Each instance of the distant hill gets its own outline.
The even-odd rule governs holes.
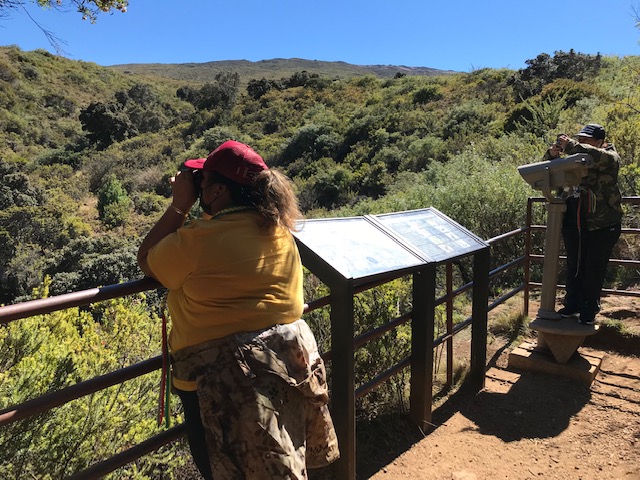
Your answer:
[[[263,78],[274,80],[289,77],[296,72],[305,71],[318,74],[324,77],[337,78],[345,78],[372,75],[383,78],[392,78],[398,74],[403,74],[413,76],[434,76],[458,73],[450,70],[442,70],[426,67],[414,67],[390,65],[355,65],[339,61],[335,62],[311,60],[293,58],[291,59],[279,59],[263,60],[255,62],[244,60],[215,61],[202,63],[163,64],[154,63],[144,64],[128,64],[114,65],[106,67],[120,72],[137,75],[160,77],[183,81],[204,82],[213,81],[218,73],[225,71],[233,71],[239,74],[243,83],[247,82],[252,79],[259,79]]]

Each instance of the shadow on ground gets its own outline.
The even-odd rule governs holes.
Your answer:
[[[621,332],[618,326],[606,324],[601,324],[597,334],[590,336],[585,339],[584,346],[602,350],[616,351],[618,353],[624,355],[629,355],[640,356],[640,336],[631,333]]]
[[[426,431],[419,430],[407,412],[380,414],[371,420],[357,422],[356,473],[359,480],[368,479],[398,458],[459,412],[472,421],[475,430],[484,435],[495,436],[505,442],[516,442],[522,439],[551,438],[559,436],[568,427],[570,422],[592,399],[592,389],[573,380],[535,372],[521,372],[516,381],[504,387],[504,391],[499,393],[488,388],[477,393],[470,385],[464,383],[432,412],[432,427]],[[628,334],[603,324],[599,333],[590,338],[590,347],[617,352],[623,355],[639,355],[640,335]],[[625,382],[634,382],[638,377],[632,374],[621,374],[603,370],[599,377],[598,396],[609,395],[601,389],[611,383],[616,395],[630,389],[636,392],[638,388],[626,386]],[[504,369],[497,362],[513,346],[512,339],[506,339],[487,361],[488,368]],[[329,468],[318,472],[309,472],[311,480],[334,480],[334,476]]]
[[[387,414],[378,416],[366,422],[358,422],[357,429],[356,471],[358,479],[368,479],[386,465],[391,463],[418,442],[422,440],[439,426],[443,424],[465,405],[472,401],[477,392],[472,389],[468,384],[464,383],[439,407],[434,409],[432,413],[432,427],[425,431],[421,430],[407,413]]]
[[[511,387],[506,394],[487,391],[479,392],[471,402],[461,408],[460,412],[475,424],[480,433],[497,437],[506,442],[516,441],[525,438],[548,438],[557,436],[568,427],[571,418],[589,402],[591,395],[589,388],[576,382],[542,374],[529,373],[522,375]]]

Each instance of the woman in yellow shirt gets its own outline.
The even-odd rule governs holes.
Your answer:
[[[246,145],[235,141],[226,141],[206,158],[186,161],[187,170],[172,179],[173,202],[143,241],[138,251],[138,262],[144,273],[160,281],[169,291],[167,303],[172,323],[169,345],[172,358],[173,384],[183,403],[189,444],[196,464],[205,478],[240,479],[304,479],[308,468],[324,466],[338,457],[337,441],[327,406],[328,398],[324,365],[309,327],[300,318],[303,310],[301,261],[291,231],[300,217],[297,200],[287,178],[267,166],[259,154]],[[198,197],[205,216],[184,225],[186,216]]]

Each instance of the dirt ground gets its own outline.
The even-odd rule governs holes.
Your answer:
[[[640,301],[626,297],[603,300],[603,309],[597,320],[601,322],[607,318],[621,320],[628,333],[624,335],[604,329],[586,341],[579,351],[583,355],[594,354],[603,356],[600,370],[590,386],[562,377],[530,371],[515,371],[508,366],[508,352],[519,345],[498,341],[491,344],[485,388],[478,393],[458,391],[433,412],[433,431],[423,433],[407,426],[403,445],[390,442],[387,458],[358,462],[358,478],[371,478],[376,480],[417,479],[425,480],[436,479],[469,480],[494,479],[574,479],[579,480],[640,479]]]

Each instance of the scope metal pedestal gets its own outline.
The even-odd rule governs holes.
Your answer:
[[[591,335],[597,333],[597,327],[593,325],[580,325],[575,317],[563,318],[555,310],[556,291],[561,234],[562,218],[567,206],[563,199],[555,198],[546,204],[547,212],[547,227],[545,239],[545,256],[543,266],[543,275],[540,307],[535,320],[530,323],[530,328],[537,330],[538,334],[537,348],[543,350],[549,350],[558,363],[566,363],[583,343],[587,335]]]
[[[545,255],[543,265],[543,275],[540,307],[535,320],[530,323],[530,328],[537,330],[538,334],[537,350],[550,350],[557,363],[563,364],[567,362],[582,344],[587,336],[597,333],[597,326],[580,325],[574,317],[564,319],[555,310],[558,269],[563,214],[566,210],[565,195],[555,195],[551,192],[560,188],[579,185],[582,177],[587,173],[586,165],[591,161],[591,156],[579,154],[561,159],[522,166],[519,169],[520,174],[533,187],[541,190],[547,200],[547,226],[545,238]]]

